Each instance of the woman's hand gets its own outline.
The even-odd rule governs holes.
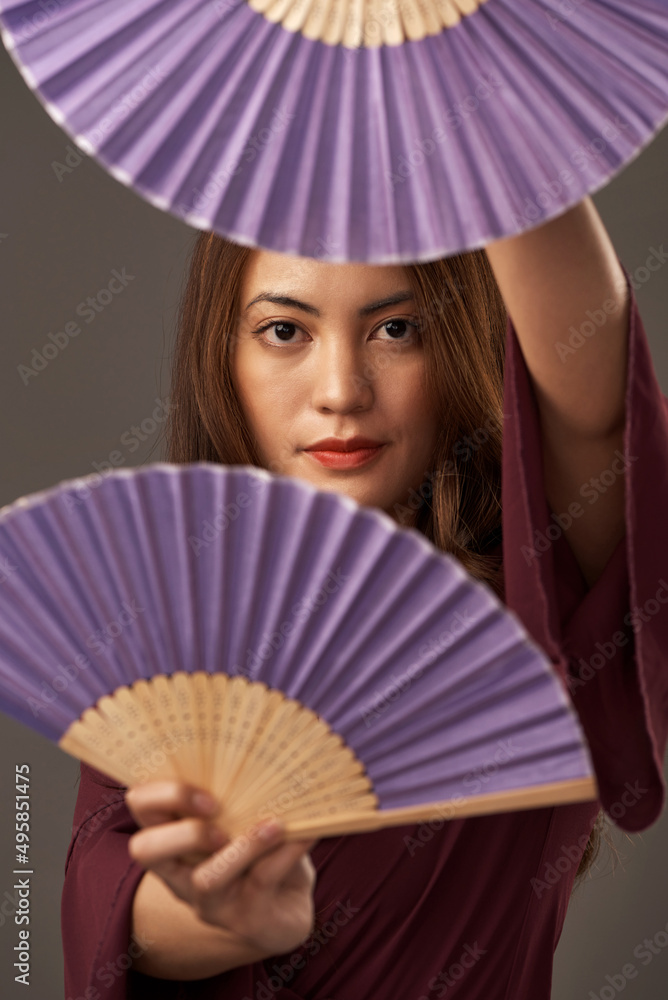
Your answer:
[[[298,946],[311,932],[314,918],[313,893],[315,870],[307,853],[316,841],[285,843],[281,825],[274,821],[266,822],[228,843],[212,820],[217,811],[217,805],[211,797],[192,786],[172,781],[149,782],[126,791],[126,802],[137,824],[144,828],[129,838],[129,852],[133,859],[159,876],[176,895],[190,905],[199,919],[227,931],[268,957],[287,952]],[[206,859],[193,865],[192,856]]]

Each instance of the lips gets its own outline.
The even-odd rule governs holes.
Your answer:
[[[346,440],[342,439],[325,439],[306,449],[303,449],[306,455],[323,467],[334,470],[350,470],[365,466],[377,459],[384,451],[386,443],[373,441],[371,445],[361,444],[372,439],[358,437]]]
[[[361,436],[357,436],[348,439],[336,438],[329,438],[323,439],[303,449],[307,451],[330,452],[350,452],[365,449],[372,449],[380,447],[384,442]]]

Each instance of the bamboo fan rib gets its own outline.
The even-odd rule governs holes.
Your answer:
[[[273,0],[197,0],[72,0],[47,13],[30,0],[0,0],[1,36],[26,81],[74,143],[153,204],[202,229],[214,231],[241,244],[335,262],[354,260],[383,264],[428,260],[470,250],[545,223],[605,184],[649,142],[668,117],[668,9],[664,0],[591,0],[568,8],[559,0]]]
[[[281,816],[290,837],[356,832],[429,819],[596,798],[596,786],[582,730],[565,691],[545,657],[488,587],[471,579],[456,560],[438,551],[419,532],[399,528],[386,514],[297,480],[242,466],[157,464],[63,483],[0,510],[0,555],[5,569],[0,588],[0,707],[125,786],[169,777],[207,788],[222,804],[221,822],[228,834],[242,833],[264,816]]]
[[[300,33],[303,37],[330,45],[342,45],[347,48],[368,47],[382,45],[398,45],[440,33],[443,29],[454,27],[466,16],[474,13],[487,0],[326,0],[250,0],[249,6],[272,22],[279,23],[288,31]]]
[[[72,724],[59,743],[62,749],[94,765],[128,787],[144,780],[175,779],[203,786],[224,803],[224,821],[227,832],[241,833],[260,818],[279,814],[285,822],[329,819],[347,811],[362,817],[375,812],[378,802],[360,761],[322,719],[293,700],[243,677],[212,676],[200,672],[159,677],[119,690],[85,712],[81,720]],[[169,707],[166,719],[161,711],[161,695]]]

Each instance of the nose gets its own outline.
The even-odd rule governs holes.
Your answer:
[[[313,352],[312,385],[312,403],[314,408],[320,411],[337,412],[348,412],[367,409],[373,405],[374,397],[372,366],[365,357],[363,348],[354,348],[345,337],[335,335],[328,342],[326,338],[321,339],[318,350]]]

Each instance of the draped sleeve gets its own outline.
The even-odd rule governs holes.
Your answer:
[[[596,583],[589,590],[567,540],[570,512],[549,510],[544,489],[539,413],[531,381],[512,320],[507,320],[502,494],[503,516],[503,554],[506,604],[517,613],[534,639],[545,649],[569,691],[589,742],[603,808],[620,827],[631,832],[645,829],[657,819],[666,800],[663,761],[668,735],[668,503],[668,401],[659,388],[646,335],[628,273],[624,267],[630,298],[623,454],[616,455],[617,470],[625,469],[625,533]],[[585,485],[581,490],[581,504],[596,502],[596,490]]]
[[[64,887],[61,902],[61,924],[65,969],[65,996],[96,1000],[102,996],[107,1000],[128,1000],[128,969],[144,944],[131,938],[132,899],[144,870],[128,855],[128,838],[138,829],[124,802],[124,789],[100,773],[82,763],[80,787],[75,808],[73,832],[66,860]],[[165,1000],[176,995],[165,989]]]
[[[141,974],[131,969],[133,958],[137,957],[151,944],[132,935],[132,900],[145,869],[130,857],[127,846],[130,836],[139,829],[125,803],[125,788],[94,769],[81,762],[81,780],[74,816],[73,832],[67,855],[61,907],[61,927],[64,955],[65,997],[81,1000],[224,1000],[251,1000],[260,992],[274,1000],[301,1000],[290,988],[285,973],[277,988],[275,979],[262,962],[238,968],[222,975],[194,981],[170,981]]]

